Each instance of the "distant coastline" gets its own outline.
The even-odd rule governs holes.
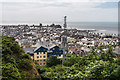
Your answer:
[[[68,25],[66,26],[70,29],[74,29],[89,30],[96,30],[96,33],[100,33],[113,34],[118,34],[118,22],[67,22]],[[40,23],[40,22],[36,23],[32,22],[31,23],[23,22],[19,22],[21,23],[15,22],[17,23],[6,23],[1,25],[20,25],[18,24],[22,25],[20,24],[34,25],[32,24],[37,25]],[[49,25],[53,23],[53,22],[48,22],[44,23],[46,22],[41,22],[43,25]],[[61,24],[59,25],[63,26],[63,22],[54,22],[56,24]]]

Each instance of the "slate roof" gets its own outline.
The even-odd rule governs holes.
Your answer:
[[[48,49],[46,47],[40,46],[40,47],[34,50],[34,52],[47,52]]]
[[[39,42],[35,45],[36,49],[33,51],[35,51],[41,47],[43,47],[49,50],[50,49],[55,46],[54,44],[47,42]]]
[[[28,48],[23,48],[26,54],[27,53],[29,52],[30,53],[34,53],[34,49],[37,47],[32,47]]]
[[[119,55],[120,55],[120,48],[115,48],[115,51],[112,51],[115,53]]]

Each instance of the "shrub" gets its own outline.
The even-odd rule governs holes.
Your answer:
[[[29,59],[20,59],[17,61],[18,65],[19,70],[20,69],[26,70],[30,70],[34,67],[31,65],[31,63]]]
[[[20,75],[20,74],[17,68],[14,64],[8,63],[2,66],[2,79],[5,80],[19,80],[21,78]]]
[[[30,54],[22,54],[21,56],[20,54],[20,59],[31,59],[29,55]]]
[[[57,59],[57,56],[51,56],[47,59],[46,64],[47,67],[56,66],[56,65],[61,63],[60,59]]]

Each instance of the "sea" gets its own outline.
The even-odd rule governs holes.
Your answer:
[[[118,22],[68,22],[67,24],[67,28],[72,29],[86,30],[96,30],[95,33],[99,33],[112,34],[118,34]]]
[[[96,30],[95,33],[99,33],[112,34],[118,34],[118,22],[67,22],[67,28],[69,29],[73,29],[86,30]],[[62,27],[64,23],[62,22],[42,22],[43,25],[49,25],[54,23],[55,24],[60,24]],[[17,24],[23,24],[34,25],[32,24],[36,25],[39,25],[40,22],[36,23],[14,23]]]
[[[118,23],[116,22],[71,22],[69,23],[68,24],[68,28],[73,28],[87,30],[96,30],[95,34],[96,33],[100,33],[111,34],[118,34]]]

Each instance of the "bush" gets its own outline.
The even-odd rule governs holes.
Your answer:
[[[103,51],[102,48],[105,46],[101,46],[97,48],[94,47],[89,55],[77,56],[73,54],[71,55],[66,55],[64,63],[65,66],[57,65],[51,66],[48,68],[46,67],[47,70],[41,73],[42,77],[51,79],[52,80],[52,79],[67,80],[65,79],[77,80],[81,79],[88,80],[94,79],[99,80],[120,80],[120,59],[117,59],[115,55],[112,53],[112,49],[111,45],[110,47],[107,51]],[[48,62],[50,64],[54,62],[51,62],[56,60],[56,58],[54,57],[51,58],[53,59],[49,59]],[[97,50],[100,50],[100,52],[95,51]]]
[[[35,71],[37,70],[33,71],[32,61],[29,55],[28,54],[24,54],[24,52],[22,48],[18,45],[18,41],[17,43],[13,37],[2,36],[2,73],[3,77],[2,75],[2,80],[28,80],[28,78],[29,76],[29,80],[30,80],[31,77],[35,77],[39,75],[36,75],[37,72]]]
[[[24,52],[22,48],[18,45],[18,41],[17,43],[13,37],[9,37],[3,36],[2,39],[2,50],[3,48],[2,53],[5,54],[18,54],[18,55]]]
[[[66,59],[63,64],[65,66],[69,66],[69,67],[73,65],[79,61],[80,59],[78,56],[74,55],[66,55],[68,56],[64,58]]]
[[[111,74],[110,78],[111,76],[111,80],[113,79],[115,79],[113,80],[120,79],[120,66],[115,69],[114,70]]]
[[[61,63],[60,59],[57,59],[57,56],[51,56],[47,59],[46,64],[47,67],[56,66],[56,65]]]
[[[21,56],[20,54],[20,59],[31,59],[29,55],[30,54],[22,54]]]
[[[18,67],[19,69],[24,70],[30,70],[34,67],[31,65],[31,63],[29,59],[20,59],[17,61]]]
[[[17,68],[14,64],[8,63],[2,66],[2,80],[19,80],[21,78],[20,75],[20,74]]]

